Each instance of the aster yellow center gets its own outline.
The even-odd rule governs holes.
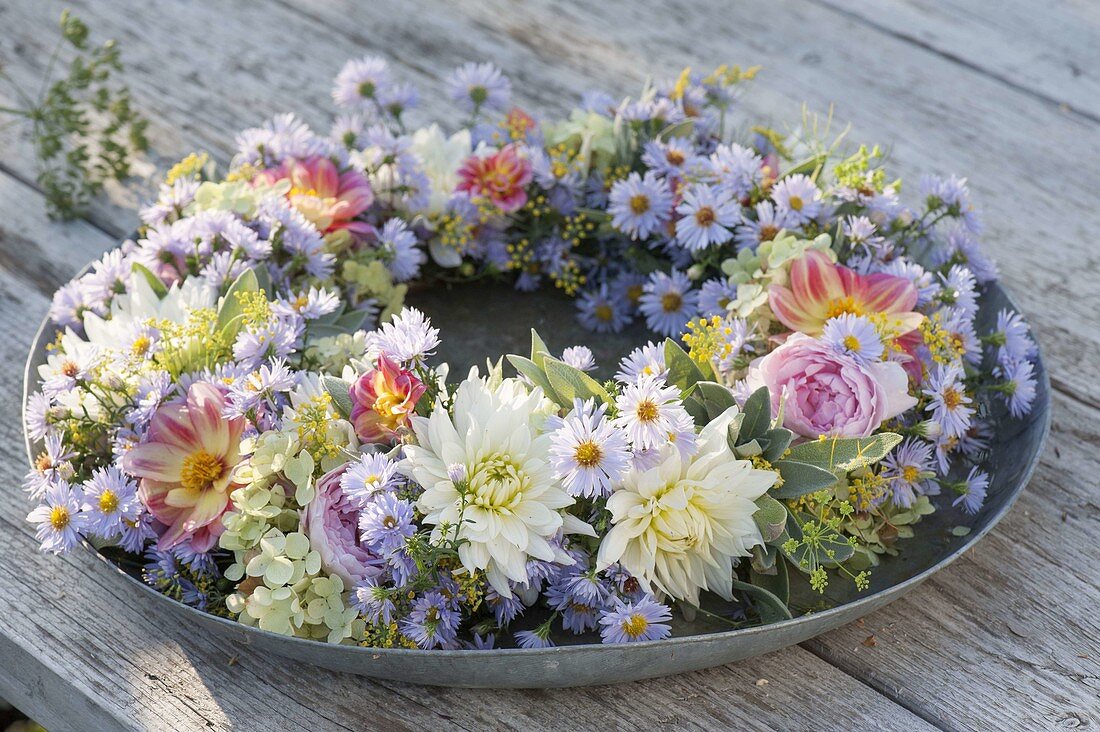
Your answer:
[[[697,224],[702,227],[709,227],[715,222],[716,216],[714,211],[711,207],[705,206],[699,208],[694,215]]]
[[[956,389],[952,387],[947,387],[943,393],[943,404],[950,410],[954,410],[959,407],[962,402],[963,398],[960,392]]]
[[[760,231],[759,236],[761,241],[772,241],[778,233],[779,229],[775,226],[770,224],[764,224],[760,226]]]
[[[101,511],[106,514],[112,513],[118,510],[119,504],[118,496],[112,490],[104,490],[98,500],[98,504]]]
[[[597,319],[607,322],[611,320],[613,316],[613,310],[608,304],[602,304],[595,307],[594,313]]]
[[[35,466],[39,473],[43,473],[52,468],[53,466],[53,462],[49,454],[44,451],[36,458]]]
[[[849,334],[843,338],[843,344],[846,349],[853,352],[857,352],[861,350],[861,344],[859,340],[856,336]]]
[[[920,475],[919,469],[915,466],[905,466],[902,471],[902,476],[905,481],[909,483],[915,483],[918,479]]]
[[[55,506],[50,510],[49,521],[52,528],[57,531],[61,531],[69,525],[71,518],[69,510],[63,506]]]
[[[626,620],[622,623],[622,629],[630,638],[638,638],[647,630],[649,623],[647,619],[642,615],[638,613],[634,613]]]
[[[587,468],[591,468],[600,464],[603,456],[603,452],[599,445],[589,439],[577,445],[574,456],[575,460],[580,467]]]
[[[61,365],[60,371],[65,377],[74,378],[79,372],[79,366],[74,361],[68,360]]]
[[[470,502],[483,508],[496,511],[510,512],[520,504],[530,479],[520,466],[516,465],[509,456],[497,454],[483,460],[473,468],[469,482]]]
[[[800,196],[791,196],[789,199],[788,204],[791,209],[796,211],[800,211],[803,207],[803,202]]]
[[[198,491],[205,490],[225,473],[225,465],[221,459],[203,449],[201,449],[185,457],[181,470],[180,485],[188,491]]]
[[[627,288],[626,294],[629,301],[636,304],[641,297],[644,291],[643,285],[635,284]]]
[[[145,336],[140,336],[135,339],[131,345],[131,351],[133,356],[139,358],[144,356],[148,351],[151,345],[151,342],[149,338]]]
[[[650,207],[650,203],[648,197],[642,194],[636,194],[630,198],[629,205],[632,212],[637,215],[640,215],[648,211]]]
[[[661,296],[662,309],[666,312],[670,313],[679,311],[682,307],[683,299],[679,293],[675,292],[668,292]]]
[[[656,420],[659,414],[658,406],[652,400],[645,400],[638,403],[635,411],[638,419],[643,422],[650,422]]]
[[[671,149],[666,152],[666,159],[668,163],[674,166],[681,166],[685,160],[684,154],[677,150]]]

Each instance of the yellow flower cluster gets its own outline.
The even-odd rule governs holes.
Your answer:
[[[714,360],[721,360],[731,355],[734,348],[728,339],[734,332],[722,317],[716,315],[709,319],[701,318],[691,321],[687,324],[688,332],[682,336],[683,341],[689,346],[689,354],[692,359],[700,363],[708,363]]]

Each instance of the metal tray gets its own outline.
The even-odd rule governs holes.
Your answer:
[[[792,599],[815,612],[770,625],[732,630],[704,621],[688,622],[677,616],[670,639],[624,645],[601,645],[590,638],[562,638],[567,644],[548,649],[438,650],[379,649],[330,644],[282,636],[207,614],[165,597],[88,546],[105,563],[105,570],[122,573],[136,591],[154,596],[167,613],[189,620],[225,640],[339,671],[412,683],[462,687],[529,688],[562,687],[625,682],[717,666],[777,650],[847,624],[895,600],[959,557],[997,524],[1027,485],[1043,448],[1050,424],[1050,385],[1041,356],[1036,359],[1037,394],[1034,409],[1025,421],[999,418],[990,461],[994,478],[984,507],[973,518],[946,508],[921,521],[916,539],[902,541],[900,557],[887,557],[873,572],[870,587],[864,592],[847,591],[839,579],[823,598],[792,582]],[[452,363],[455,376],[491,354],[526,351],[532,325],[557,349],[578,342],[589,344],[605,366],[648,338],[640,325],[611,337],[587,333],[575,323],[572,304],[552,291],[518,295],[505,286],[478,285],[449,288],[438,286],[411,294],[409,303],[423,308],[441,328],[444,342],[440,356]],[[31,348],[25,375],[24,400],[36,389],[38,365],[45,361],[45,345],[53,340],[53,327],[44,321]],[[993,285],[982,294],[980,322],[992,323],[1001,308],[1016,308],[1001,286]],[[971,528],[968,536],[955,536],[951,529],[961,525]],[[33,460],[35,446],[27,438],[28,459]]]

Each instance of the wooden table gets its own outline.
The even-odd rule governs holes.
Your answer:
[[[870,4],[828,0],[745,3],[638,0],[631,2],[426,0],[414,16],[409,3],[303,0],[263,3],[7,0],[0,4],[0,57],[10,75],[36,88],[55,37],[54,22],[65,4],[90,23],[95,37],[119,39],[136,101],[153,120],[148,177],[195,148],[227,160],[236,130],[291,109],[320,125],[328,122],[330,81],[347,57],[379,52],[422,91],[425,117],[443,117],[440,76],[465,60],[492,59],[512,75],[520,103],[537,110],[562,111],[588,86],[633,94],[647,75],[669,76],[685,65],[764,64],[765,70],[745,105],[763,120],[797,120],[801,102],[853,124],[853,139],[884,143],[911,193],[922,171],[967,174],[987,221],[987,245],[1038,334],[1055,385],[1054,431],[1033,482],[1006,520],[966,557],[904,599],[854,625],[766,657],[704,672],[610,688],[502,692],[409,687],[324,671],[219,643],[172,619],[81,552],[62,560],[38,554],[18,484],[25,469],[19,413],[23,358],[54,289],[136,225],[135,207],[150,190],[148,181],[112,190],[85,220],[63,225],[47,221],[25,135],[7,127],[0,138],[0,478],[0,693],[52,730],[519,728],[953,729],[1032,730],[1100,725],[1100,498],[1100,173],[1100,6],[1087,0],[985,0],[899,0]]]

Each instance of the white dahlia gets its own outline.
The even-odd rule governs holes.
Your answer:
[[[550,436],[539,430],[552,406],[538,388],[530,391],[518,379],[505,379],[496,386],[473,371],[458,387],[453,403],[453,417],[438,404],[428,418],[414,417],[412,422],[417,444],[404,447],[405,457],[397,469],[425,488],[417,503],[426,523],[434,526],[432,541],[457,537],[463,540],[458,550],[460,560],[467,571],[484,570],[489,583],[503,596],[512,596],[508,582],[527,582],[526,563],[529,558],[572,565],[573,561],[562,549],[550,541],[561,531],[595,536],[590,526],[562,510],[575,503],[556,480],[550,461]],[[446,538],[440,527],[447,525]]]
[[[733,406],[701,430],[697,452],[687,458],[671,444],[660,448],[659,463],[647,470],[633,469],[606,503],[612,514],[612,528],[601,542],[597,562],[599,569],[617,562],[650,589],[698,606],[700,590],[710,590],[729,600],[732,596],[733,565],[737,558],[749,556],[752,547],[763,542],[752,517],[756,509],[754,502],[774,484],[777,473],[754,468],[750,461],[738,460],[727,444],[728,426],[739,411]]]

